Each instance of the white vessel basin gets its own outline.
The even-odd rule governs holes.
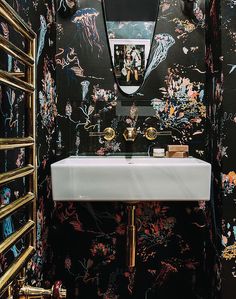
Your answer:
[[[195,158],[164,158],[142,157],[69,157],[51,165],[53,198],[56,201],[148,201],[152,200],[171,201],[184,201],[209,200],[210,196],[211,168],[211,164]]]

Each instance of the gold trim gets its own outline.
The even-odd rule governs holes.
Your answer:
[[[0,150],[6,150],[18,148],[23,147],[28,147],[33,145],[34,143],[34,139],[31,137],[26,137],[24,138],[0,138]]]
[[[0,15],[5,18],[5,20],[11,24],[14,28],[26,38],[30,40],[33,40],[36,36],[36,34],[34,32],[17,13],[5,0],[0,0]]]
[[[7,205],[0,208],[0,221],[1,221],[23,207],[29,204],[33,201],[35,197],[34,194],[29,192],[28,194],[22,197]]]
[[[23,52],[22,50],[17,47],[12,43],[6,39],[1,35],[0,36],[0,48],[5,51],[10,55],[13,56],[19,61],[28,66],[32,67],[34,64],[34,58],[29,55]]]
[[[15,261],[0,278],[0,291],[1,291],[8,286],[11,282],[17,275],[22,269],[33,255],[35,253],[35,249],[31,246],[29,246]]]
[[[31,220],[29,220],[26,224],[15,232],[0,244],[0,254],[4,254],[7,251],[22,238],[27,234],[29,234],[33,229],[35,225],[35,223]]]
[[[34,91],[34,87],[33,85],[26,82],[16,77],[11,75],[7,72],[0,70],[0,83],[6,84],[7,85],[13,88],[19,89],[26,92],[33,93]]]
[[[26,166],[21,168],[15,169],[11,171],[9,171],[5,173],[1,173],[0,176],[0,184],[4,184],[6,183],[22,177],[32,174],[34,171],[34,166],[30,164]]]

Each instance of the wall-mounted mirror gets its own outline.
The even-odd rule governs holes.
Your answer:
[[[118,85],[123,93],[127,95],[131,95],[136,94],[148,77],[150,60],[150,50],[153,44],[155,27],[157,19],[159,6],[159,0],[103,0],[103,6],[105,18],[106,30],[109,43],[114,75]]]

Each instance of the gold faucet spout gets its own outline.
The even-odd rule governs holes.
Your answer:
[[[132,127],[127,127],[129,128],[126,128],[123,134],[124,137],[126,141],[133,141],[131,142],[135,141],[135,140],[137,136],[137,132],[136,128]]]

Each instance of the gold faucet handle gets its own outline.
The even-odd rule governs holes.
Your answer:
[[[157,131],[157,129],[153,127],[150,127],[146,129],[144,135],[146,138],[147,139],[151,141],[155,140],[158,136],[172,136],[172,132],[170,131]]]
[[[115,130],[113,128],[109,127],[105,128],[103,132],[90,132],[89,135],[91,137],[105,137],[103,138],[107,141],[112,141],[116,136]]]
[[[115,130],[113,128],[109,127],[105,128],[103,132],[104,134],[104,139],[108,141],[109,141],[113,140],[116,136]]]

